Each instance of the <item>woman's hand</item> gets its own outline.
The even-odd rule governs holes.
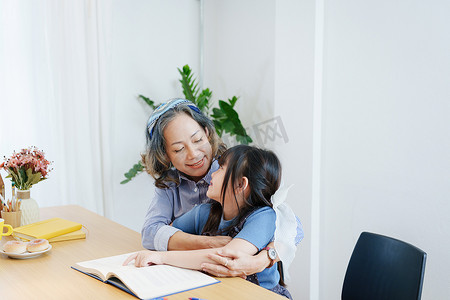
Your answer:
[[[203,271],[218,277],[241,277],[245,279],[247,275],[255,274],[264,270],[270,263],[266,254],[262,253],[257,255],[251,255],[244,252],[230,249],[221,249],[215,254],[210,254],[207,256],[217,264],[207,263],[203,263],[201,266]]]
[[[123,266],[128,265],[131,261],[135,260],[135,266],[138,267],[144,267],[149,266],[155,264],[163,264],[162,257],[162,253],[157,251],[143,250],[131,255],[124,261]]]

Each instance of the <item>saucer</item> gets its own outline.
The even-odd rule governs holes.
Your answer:
[[[20,254],[4,252],[5,251],[0,251],[0,253],[1,253],[10,257],[11,258],[19,259],[23,259],[34,258],[39,256],[51,250],[52,249],[52,245],[48,245],[50,246],[45,250],[36,252],[27,252]]]

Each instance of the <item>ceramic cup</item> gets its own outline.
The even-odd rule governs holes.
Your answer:
[[[11,225],[5,224],[4,223],[4,219],[1,219],[0,217],[0,230],[1,228],[0,240],[1,240],[3,236],[7,236],[12,234],[13,230],[13,227]],[[3,231],[4,227],[8,228],[8,230],[5,234]]]

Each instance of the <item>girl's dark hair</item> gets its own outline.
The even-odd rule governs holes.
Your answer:
[[[208,129],[208,140],[211,145],[213,156],[217,156],[224,152],[226,148],[225,145],[217,134],[213,122],[206,116],[190,108],[188,104],[183,103],[165,112],[157,121],[154,127],[152,137],[146,129],[147,143],[146,152],[141,155],[143,164],[145,166],[145,170],[155,179],[155,186],[159,188],[168,188],[167,182],[174,182],[179,185],[179,179],[176,172],[170,172],[172,166],[171,162],[166,153],[165,140],[163,132],[166,127],[174,118],[180,114],[186,114],[194,120],[204,129]]]
[[[281,164],[278,158],[273,152],[246,145],[239,145],[231,148],[224,152],[219,159],[220,166],[226,165],[226,170],[221,191],[221,201],[222,205],[218,202],[213,202],[208,219],[203,229],[202,234],[215,235],[218,233],[218,229],[223,211],[224,199],[228,188],[232,188],[232,192],[237,205],[238,203],[235,191],[237,185],[242,177],[247,177],[250,190],[248,198],[244,199],[244,206],[240,208],[238,204],[239,214],[237,220],[230,227],[240,222],[247,214],[251,210],[257,207],[269,206],[272,207],[271,196],[276,192],[279,187],[281,179]]]

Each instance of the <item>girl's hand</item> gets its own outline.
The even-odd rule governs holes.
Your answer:
[[[124,261],[123,266],[128,265],[131,261],[135,260],[135,266],[138,267],[144,267],[149,266],[155,264],[163,264],[162,259],[162,253],[157,251],[143,250],[131,255]]]

